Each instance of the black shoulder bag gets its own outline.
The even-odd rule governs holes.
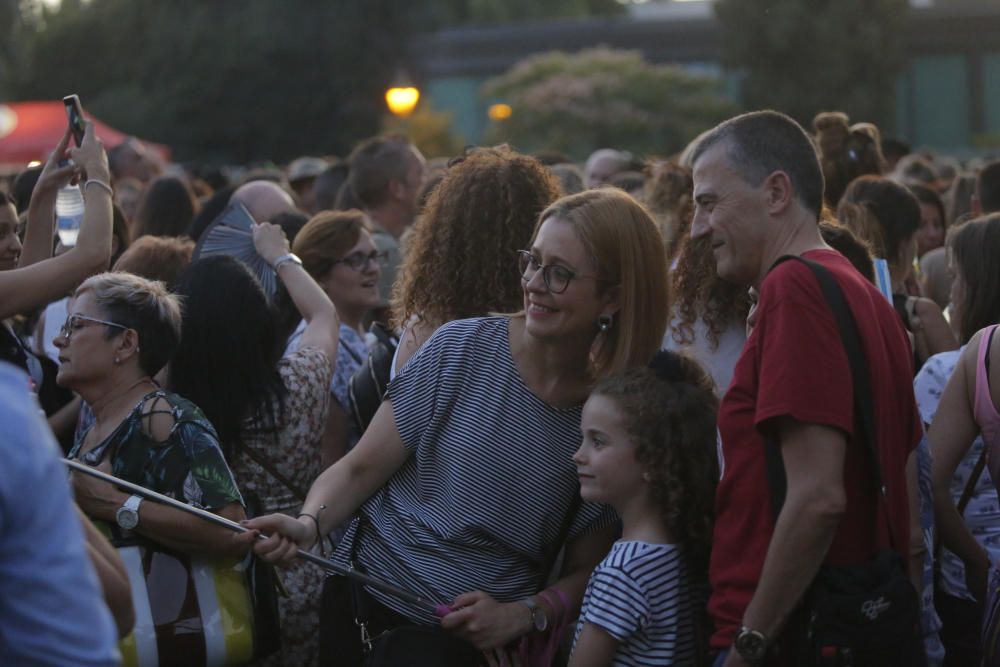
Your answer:
[[[364,432],[381,404],[389,383],[393,358],[399,342],[378,322],[371,324],[370,333],[376,337],[376,342],[370,353],[349,381],[349,396],[351,417],[358,429],[358,433]]]
[[[925,666],[926,661],[920,624],[920,606],[917,594],[905,573],[901,554],[907,553],[889,521],[887,512],[883,512],[891,546],[869,561],[851,566],[822,566],[801,604],[806,625],[784,646],[790,646],[793,653],[792,665],[806,667],[884,667],[888,665]],[[860,433],[870,452],[878,502],[884,505],[886,497],[879,456],[868,367],[856,323],[839,286],[829,271],[818,263],[797,256],[784,256],[774,266],[792,258],[808,266],[816,277],[836,321],[851,368],[856,419],[860,420]],[[785,500],[786,480],[779,444],[769,437],[765,443],[768,480],[775,521]],[[791,625],[787,631],[798,631],[801,626]]]

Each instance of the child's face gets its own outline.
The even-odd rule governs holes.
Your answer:
[[[641,468],[635,457],[635,447],[625,428],[618,405],[613,399],[600,395],[592,395],[583,406],[581,427],[583,432],[582,444],[572,458],[578,470],[582,498],[587,501],[611,504],[620,512],[635,499],[640,498],[646,486]]]

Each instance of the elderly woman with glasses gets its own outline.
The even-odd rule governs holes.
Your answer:
[[[69,456],[123,479],[237,521],[245,518],[241,497],[219,445],[215,430],[198,408],[189,401],[158,386],[152,378],[168,361],[180,339],[180,310],[177,298],[166,291],[162,284],[124,273],[103,273],[86,280],[74,293],[70,313],[55,342],[59,352],[58,383],[78,393],[93,410],[95,422],[77,438]],[[82,510],[91,518],[107,522],[128,533],[135,533],[181,553],[236,557],[246,551],[246,544],[234,539],[234,533],[167,506],[148,502],[90,476],[73,473],[76,498]]]
[[[458,320],[441,326],[391,382],[386,399],[358,444],[314,482],[298,519],[276,514],[251,520],[247,525],[271,536],[254,547],[269,561],[290,561],[296,547],[308,547],[355,512],[359,516],[340,543],[334,559],[431,601],[426,606],[367,587],[352,591],[365,602],[352,610],[349,584],[328,591],[333,616],[322,634],[340,665],[361,665],[362,653],[382,641],[363,642],[358,635],[376,638],[393,627],[422,626],[421,664],[473,665],[500,660],[496,652],[516,640],[559,643],[561,622],[570,619],[582,599],[587,578],[616,537],[616,518],[610,508],[580,501],[572,455],[581,441],[581,409],[594,382],[618,370],[648,363],[664,335],[668,306],[666,258],[658,229],[645,209],[621,190],[600,189],[559,199],[543,211],[519,263],[512,252],[508,261],[521,269],[522,313]],[[566,546],[561,568],[550,578],[559,550]],[[438,619],[432,604],[450,605],[450,612]]]

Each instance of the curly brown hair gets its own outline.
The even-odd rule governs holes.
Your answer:
[[[689,168],[667,161],[654,161],[647,168],[649,175],[645,187],[644,200],[657,223],[664,238],[668,258],[672,258],[679,246],[679,242],[689,231],[694,210],[692,173]]]
[[[733,324],[745,321],[751,305],[751,300],[745,287],[727,282],[717,276],[710,236],[705,236],[694,239],[687,235],[681,241],[676,265],[672,273],[675,303],[674,315],[676,320],[672,322],[669,331],[675,342],[681,345],[690,344],[694,339],[694,324],[700,316],[706,326],[708,340],[712,349],[718,348],[720,335]]]
[[[520,309],[523,298],[515,251],[527,248],[540,213],[560,195],[560,186],[554,176],[534,158],[520,154],[506,147],[474,149],[451,166],[442,181],[429,197],[423,214],[413,228],[392,298],[393,326],[402,327],[414,316],[435,326],[457,319],[484,315],[491,312],[512,312]]]
[[[632,368],[612,375],[597,383],[592,393],[612,399],[620,410],[629,435],[635,444],[636,460],[648,475],[652,496],[669,535],[682,550],[690,573],[698,580],[706,578],[713,530],[715,491],[718,475],[716,422],[719,402],[714,392],[713,380],[698,363],[688,357],[661,350],[647,368]]]

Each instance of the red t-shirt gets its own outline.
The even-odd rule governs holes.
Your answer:
[[[811,270],[798,261],[786,261],[767,274],[760,290],[757,322],[736,365],[733,380],[719,408],[720,476],[716,499],[716,520],[710,570],[712,592],[708,607],[717,629],[711,640],[713,651],[730,647],[759,579],[774,526],[762,432],[774,434],[775,417],[788,416],[800,422],[834,426],[849,435],[843,475],[848,504],[825,562],[833,566],[863,562],[890,545],[882,513],[885,506],[878,503],[867,443],[856,441],[851,370],[835,319]],[[912,391],[912,358],[909,341],[892,306],[841,254],[831,250],[812,250],[803,256],[824,265],[834,276],[857,323],[868,364],[883,477],[887,489],[888,511],[898,540],[897,548],[905,551],[909,534],[905,465],[910,452],[918,445],[922,427]]]

